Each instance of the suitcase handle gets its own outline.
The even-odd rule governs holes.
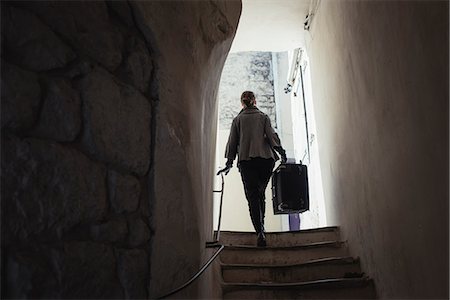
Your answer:
[[[280,169],[282,169],[286,168],[286,165],[290,164],[288,163],[282,163],[281,160],[279,165],[278,163],[278,166],[273,169],[272,172],[273,173],[279,172]],[[300,159],[299,164],[302,165],[302,160],[301,161]]]

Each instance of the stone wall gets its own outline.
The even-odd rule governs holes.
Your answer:
[[[1,156],[2,298],[145,298],[158,296],[182,282],[168,280],[166,286],[158,285],[166,266],[150,275],[154,263],[159,267],[161,249],[174,265],[173,272],[183,281],[195,273],[207,253],[203,243],[209,238],[211,206],[208,202],[211,188],[212,167],[208,165],[214,149],[214,140],[203,134],[214,129],[217,108],[215,97],[221,69],[235,31],[240,11],[240,2],[187,2],[67,1],[1,2],[1,101],[2,151]],[[184,228],[177,227],[180,217],[161,212],[156,204],[163,200],[176,209],[183,203],[197,211],[181,211],[181,218],[188,220],[195,235],[185,241],[177,239],[177,235],[185,235]],[[185,97],[167,97],[174,85],[193,86]],[[184,178],[186,185],[173,182],[171,175],[163,171],[171,162],[176,162],[172,170]],[[188,59],[191,69],[185,70],[179,60],[168,60],[166,55],[175,49],[182,60]],[[178,246],[170,248],[159,237],[167,238],[166,223],[177,233],[170,243]],[[187,157],[205,158],[200,168]],[[174,44],[169,50],[160,36],[169,37]],[[185,136],[184,143],[169,143],[175,136]],[[156,19],[146,13],[161,5]],[[183,123],[186,111],[192,111],[190,124]],[[160,182],[165,182],[169,192],[161,190]],[[174,127],[167,129],[168,119],[172,120]],[[149,294],[149,286],[155,286],[153,295]],[[185,20],[191,21],[190,30],[186,25]],[[175,108],[166,111],[167,103]],[[179,198],[170,197],[174,190]],[[155,159],[163,168],[155,166]],[[194,112],[199,106],[201,114]],[[186,17],[182,21],[177,14]],[[162,152],[166,158],[157,155]]]
[[[236,53],[230,53],[227,58],[221,77],[219,91],[219,129],[230,129],[233,118],[237,115],[242,108],[240,102],[240,97],[243,91],[249,90],[254,92],[257,100],[257,105],[260,110],[269,115],[273,127],[276,128],[276,115],[274,86],[272,52],[240,52]]]
[[[2,3],[1,103],[2,147],[1,165],[2,253],[2,297],[19,298],[146,298],[148,294],[150,241],[151,237],[148,183],[152,137],[151,131],[153,99],[150,92],[153,69],[152,51],[134,22],[132,12],[127,2],[22,2]]]

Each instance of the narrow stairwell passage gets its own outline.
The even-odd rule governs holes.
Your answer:
[[[340,241],[339,227],[328,227],[292,232],[266,233],[267,247],[259,248],[255,246],[256,237],[255,233],[239,232],[221,232],[221,242],[226,246],[220,257],[223,298],[228,299],[375,299],[376,295],[373,280],[365,276],[362,272],[358,258],[350,257],[346,242]]]

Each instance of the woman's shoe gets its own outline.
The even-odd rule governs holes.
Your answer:
[[[267,243],[266,245],[266,240],[264,232],[260,232],[259,234],[258,232],[257,241],[257,247],[266,247]]]

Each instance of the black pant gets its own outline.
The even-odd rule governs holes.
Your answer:
[[[265,201],[265,191],[271,176],[274,165],[274,159],[257,158],[253,158],[250,160],[240,161],[239,167],[246,197],[248,202],[251,219],[256,232],[264,232]]]

